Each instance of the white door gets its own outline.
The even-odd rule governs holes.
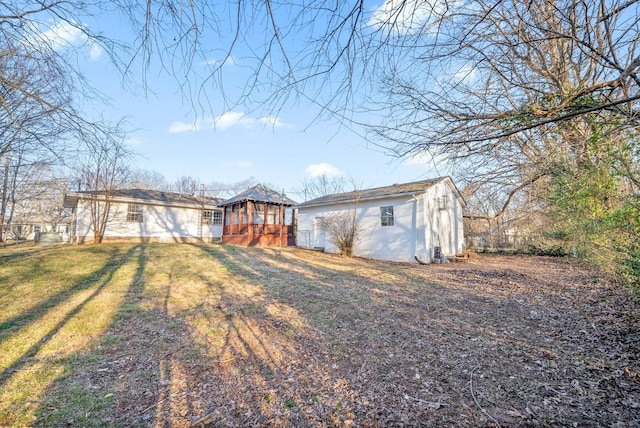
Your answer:
[[[313,246],[315,247],[326,248],[326,235],[325,230],[322,224],[325,217],[314,217],[314,237]]]

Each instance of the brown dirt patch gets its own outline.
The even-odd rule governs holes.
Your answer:
[[[107,425],[224,426],[640,426],[639,312],[628,296],[605,276],[563,258],[487,256],[464,263],[425,266],[346,258],[307,251],[225,247],[215,246],[188,246],[208,267],[195,271],[193,253],[181,265],[154,267],[159,246],[148,248],[138,281],[129,289],[126,306],[103,339],[67,377],[58,382],[57,388],[83,385],[114,394],[114,404],[100,421]],[[199,298],[188,305],[171,300],[190,291]],[[166,282],[152,280],[162,271]]]

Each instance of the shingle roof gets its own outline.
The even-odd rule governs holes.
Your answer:
[[[202,200],[198,197],[193,195],[170,192],[145,189],[121,189],[110,192],[111,199],[137,200],[166,205],[197,205],[199,206],[203,204],[207,206],[215,206],[223,199],[219,198],[212,198],[206,197]],[[84,196],[90,196],[94,193],[101,197],[104,192],[81,191],[76,192],[69,192],[65,197],[65,201],[80,198]]]
[[[272,203],[278,205],[282,204],[286,206],[292,206],[297,204],[297,202],[261,184],[259,184],[231,198],[219,203],[218,206],[224,206],[234,204],[232,203],[247,201]]]
[[[295,208],[312,206],[333,204],[345,202],[352,202],[357,200],[362,201],[362,200],[377,199],[392,196],[406,194],[418,194],[438,183],[443,180],[450,178],[448,177],[441,177],[432,179],[420,181],[368,189],[336,194],[328,195],[298,204]]]

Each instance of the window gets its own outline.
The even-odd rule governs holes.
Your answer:
[[[202,223],[203,225],[220,224],[222,224],[222,212],[220,211],[205,210],[204,212],[203,210]]]
[[[248,202],[242,202],[240,206],[241,206],[242,218],[242,224],[247,224],[248,222]]]
[[[267,220],[267,224],[273,224],[271,225],[279,224],[279,209],[280,207],[276,205],[269,205],[268,208]]]
[[[133,204],[129,204],[128,207],[127,218],[127,222],[142,222],[143,218],[142,205]]]
[[[257,224],[263,224],[264,222],[264,205],[260,203],[252,203],[253,207],[252,216],[252,223]]]
[[[208,210],[204,210],[206,211],[203,211],[202,220],[202,224],[212,224],[213,220],[213,211]]]
[[[239,218],[239,211],[240,207],[238,204],[234,204],[232,207],[232,217],[233,215],[232,223],[234,224],[238,224],[240,223]]]
[[[437,205],[439,210],[446,210],[447,208],[447,196],[442,196],[437,198]]]
[[[394,221],[393,206],[385,206],[387,207],[382,207],[380,208],[381,216],[381,226],[392,226],[394,225]]]
[[[228,206],[226,206],[225,209],[225,223],[226,225],[230,225],[231,224],[232,214],[232,207]]]

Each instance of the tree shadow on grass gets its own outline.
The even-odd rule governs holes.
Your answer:
[[[92,344],[68,359],[68,374],[55,380],[39,410],[39,425],[202,426],[245,426],[446,425],[485,426],[493,424],[470,394],[470,384],[481,406],[488,407],[506,426],[520,421],[503,412],[511,408],[524,411],[527,402],[540,405],[546,397],[514,393],[526,382],[539,386],[547,372],[527,372],[528,379],[522,378],[522,367],[506,368],[500,360],[535,365],[534,358],[545,356],[543,347],[525,337],[514,337],[500,331],[507,317],[489,311],[496,308],[468,289],[429,288],[420,282],[429,279],[422,271],[356,261],[351,272],[346,261],[330,258],[328,263],[294,253],[213,245],[185,245],[169,259],[159,259],[161,246],[147,246],[140,249],[133,278],[110,329]],[[562,420],[566,423],[581,420],[564,415]],[[403,284],[411,285],[402,293]],[[505,301],[504,311],[511,310]]]
[[[605,411],[598,403],[608,395],[597,386],[588,399],[575,391],[575,380],[588,383],[591,373],[574,362],[582,357],[583,345],[566,333],[593,329],[595,319],[603,315],[581,302],[572,311],[563,314],[567,300],[575,297],[575,290],[564,292],[541,279],[506,271],[506,278],[531,283],[503,284],[501,272],[483,278],[481,284],[467,284],[469,276],[463,276],[460,283],[443,283],[425,267],[336,257],[290,251],[229,247],[224,249],[204,248],[212,257],[217,257],[235,273],[263,285],[265,301],[277,301],[283,307],[290,307],[313,328],[321,333],[308,342],[309,349],[322,350],[341,367],[341,375],[352,399],[344,402],[356,415],[362,415],[358,422],[385,425],[397,423],[483,425],[496,423],[515,424],[527,420],[533,423],[560,420],[567,424],[588,422],[608,424],[630,415],[622,405]],[[599,339],[615,357],[618,353],[615,341],[602,334]],[[529,405],[555,410],[524,416]],[[626,350],[619,356],[625,361],[634,361]],[[550,392],[549,382],[561,385],[556,392]],[[553,407],[554,400],[548,397],[557,398],[564,404]],[[541,295],[535,294],[536,284],[542,285]],[[612,328],[607,320],[598,330]]]
[[[39,410],[39,425],[73,424],[139,426],[220,426],[313,425],[322,420],[338,425],[352,416],[342,407],[349,399],[342,381],[334,376],[330,360],[320,357],[321,351],[313,348],[309,333],[291,320],[273,311],[280,303],[263,293],[261,284],[248,274],[226,271],[234,258],[206,258],[206,268],[194,267],[194,257],[201,258],[200,247],[189,246],[189,254],[157,263],[153,247],[148,246],[139,253],[135,277],[108,331],[88,348],[69,358],[68,374],[52,384]],[[189,290],[197,297],[189,301]],[[240,292],[234,287],[243,283]]]
[[[164,325],[175,325],[173,332],[162,332],[167,341],[157,354],[159,377],[147,384],[156,389],[155,402],[121,412],[121,422],[126,424],[151,423],[167,426],[194,425],[221,426],[310,425],[316,414],[331,413],[317,410],[327,405],[318,398],[326,387],[322,380],[330,377],[331,368],[324,362],[317,362],[317,355],[310,355],[295,345],[301,344],[296,339],[297,327],[266,309],[279,303],[262,294],[262,285],[249,274],[235,271],[227,272],[234,259],[222,256],[207,259],[212,269],[221,268],[223,272],[217,275],[204,271],[197,271],[182,278],[187,283],[191,281],[203,287],[199,292],[203,300],[178,310],[171,308],[173,288],[187,288],[186,284],[167,282],[162,308],[154,311]],[[189,246],[197,257],[202,257],[198,250],[213,248],[206,246]],[[322,419],[340,421],[336,416],[326,416]]]
[[[117,254],[114,250],[110,259],[102,268],[69,288],[57,293],[38,305],[13,318],[5,321],[0,327],[8,328],[15,327],[9,331],[0,339],[0,343],[12,337],[12,333],[19,334],[19,329],[31,323],[37,322],[41,317],[45,317],[47,310],[54,308],[63,302],[68,300],[78,292],[96,286],[94,291],[71,310],[58,322],[26,350],[8,367],[4,367],[0,373],[0,389],[12,374],[19,370],[53,337],[77,314],[91,301],[103,291],[109,284],[115,272],[122,264],[128,260],[135,251],[135,246],[125,253]]]
[[[0,372],[0,388],[4,401],[0,415],[0,425],[26,424],[30,420],[28,415],[34,403],[41,399],[41,390],[52,380],[61,364],[77,346],[97,333],[90,328],[78,325],[78,315],[86,312],[86,308],[95,306],[103,297],[105,291],[109,290],[114,276],[136,251],[136,246],[122,253],[119,249],[110,249],[107,262],[101,267],[61,292],[55,293],[41,303],[4,323],[7,327],[3,333],[1,345],[9,351],[3,354],[3,365]]]
[[[77,293],[92,287],[99,281],[104,288],[113,274],[131,255],[135,251],[135,247],[124,253],[120,253],[118,248],[113,247],[109,249],[109,257],[106,263],[98,270],[90,273],[70,287],[65,288],[56,293],[50,295],[45,299],[36,305],[25,310],[21,313],[15,316],[0,322],[0,332],[13,328],[21,328],[30,323],[37,321],[37,319],[46,314],[47,310],[51,309],[68,300]],[[12,335],[12,330],[0,335],[0,344]],[[40,270],[44,269],[39,260],[32,269],[36,270]]]

